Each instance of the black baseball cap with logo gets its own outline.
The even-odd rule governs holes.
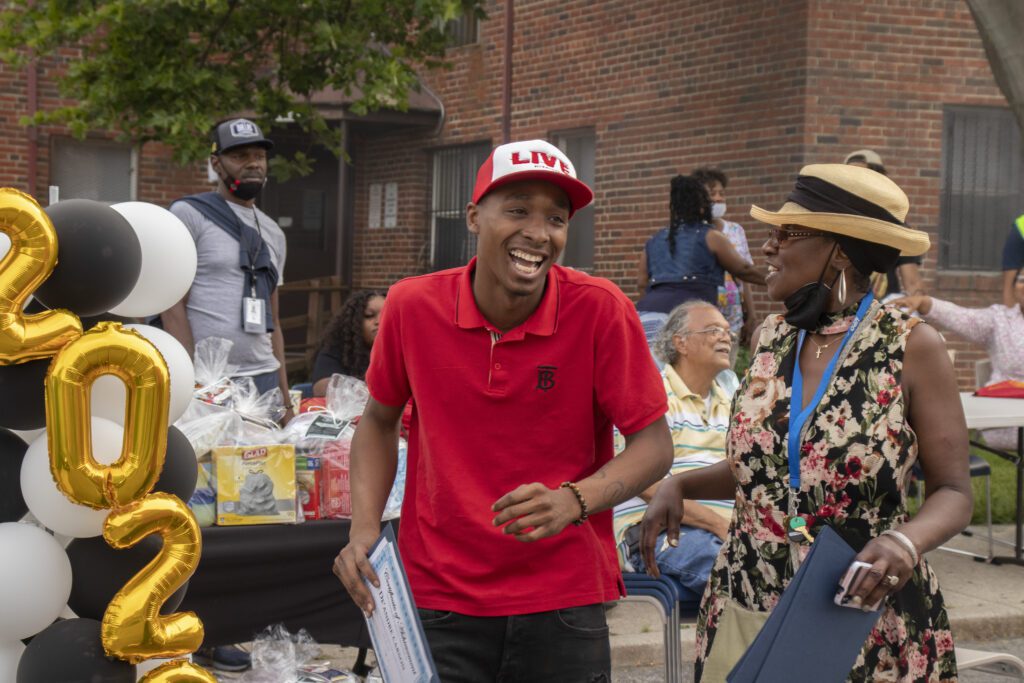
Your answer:
[[[252,121],[244,118],[225,120],[216,126],[213,133],[213,154],[220,154],[234,148],[250,145],[258,145],[268,150],[273,147],[273,143],[264,137],[262,132],[258,125]]]

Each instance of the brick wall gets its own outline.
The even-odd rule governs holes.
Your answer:
[[[636,297],[635,270],[643,242],[667,220],[668,179],[700,165],[717,165],[730,175],[728,218],[744,224],[757,261],[766,231],[746,214],[750,203],[777,209],[788,192],[797,170],[805,163],[838,162],[851,150],[869,146],[881,153],[891,174],[911,198],[910,223],[936,236],[939,218],[943,105],[952,104],[1006,105],[995,85],[969,11],[960,0],[786,0],[769,4],[755,0],[718,3],[646,0],[630,3],[549,0],[515,4],[512,138],[547,137],[552,131],[590,127],[596,135],[595,228],[595,272],[618,283],[628,295]],[[481,23],[479,44],[451,49],[452,70],[427,75],[425,80],[446,104],[446,123],[440,135],[416,134],[362,136],[354,156],[360,197],[365,199],[365,184],[398,177],[404,198],[422,197],[422,206],[403,204],[401,237],[390,249],[391,238],[368,234],[357,219],[356,284],[374,284],[411,266],[418,273],[424,262],[412,254],[429,253],[429,148],[485,140],[500,143],[504,20],[504,2],[488,3],[490,19]],[[987,304],[998,300],[998,275],[936,272],[936,245],[923,266],[927,284],[937,295],[967,304]],[[964,387],[973,381],[973,361],[981,357],[981,350],[951,337]],[[758,314],[779,309],[755,289]]]
[[[612,279],[634,298],[637,260],[645,240],[666,221],[669,178],[700,165],[717,165],[730,175],[728,218],[744,223],[757,261],[765,230],[746,215],[751,203],[773,208],[781,204],[801,164],[841,160],[849,150],[870,146],[882,155],[893,177],[911,196],[911,223],[936,235],[939,215],[944,104],[1006,105],[996,87],[969,12],[960,0],[804,0],[705,2],[701,0],[613,2],[533,0],[516,4],[511,135],[517,139],[547,136],[553,131],[590,127],[596,138],[595,273]],[[447,116],[442,131],[353,125],[351,136],[355,202],[353,272],[355,286],[381,286],[428,268],[431,149],[441,146],[484,141],[497,144],[501,138],[504,2],[490,1],[477,44],[450,49],[451,69],[425,74],[424,81],[443,100]],[[0,184],[28,189],[29,131],[18,123],[28,111],[26,72],[0,65]],[[139,154],[138,199],[166,205],[173,197],[206,188],[203,164],[180,168],[163,145],[150,143]],[[999,275],[936,272],[935,245],[923,268],[929,288],[940,296],[971,305],[998,301]],[[367,209],[369,183],[399,183],[398,228],[369,230]],[[76,54],[71,50],[38,64],[40,106],[61,102],[53,78]],[[37,130],[37,196],[45,202],[52,137],[67,132],[45,127]],[[981,351],[953,338],[961,380],[967,385]],[[754,296],[760,315],[773,308],[760,290]]]
[[[953,0],[932,1],[884,0],[856,3],[833,0],[810,2],[808,72],[805,142],[808,162],[841,161],[847,152],[869,146],[881,155],[891,177],[907,192],[912,208],[907,222],[932,234],[932,246],[922,269],[930,292],[965,305],[987,305],[1000,301],[1001,274],[938,272],[938,232],[942,176],[943,106],[953,104],[1007,106],[996,85],[966,3]],[[974,361],[984,357],[983,350],[949,334],[950,347],[956,350],[958,374],[963,387],[974,387]]]
[[[0,186],[13,187],[25,191],[29,191],[30,153],[30,139],[36,139],[36,160],[35,197],[44,205],[48,202],[47,187],[52,183],[51,164],[52,145],[55,138],[70,136],[68,130],[59,126],[25,127],[20,120],[31,112],[28,91],[28,67],[16,68],[0,63],[0,161]],[[137,157],[137,199],[166,206],[174,198],[206,188],[204,163],[184,167],[174,162],[169,149],[157,143],[147,143],[140,148]],[[55,57],[41,60],[36,63],[38,109],[48,110],[68,103],[57,90],[56,78],[78,54],[75,50],[64,50]],[[93,133],[90,137],[106,137],[101,133]]]

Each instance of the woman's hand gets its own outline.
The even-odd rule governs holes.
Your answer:
[[[910,552],[891,537],[881,536],[870,541],[855,559],[872,565],[870,569],[863,573],[857,584],[848,591],[852,605],[866,610],[880,601],[888,595],[898,593],[912,576],[914,569]],[[896,577],[895,582],[890,577]]]
[[[655,547],[658,537],[662,531],[666,531],[667,541],[673,547],[677,545],[684,511],[684,504],[678,476],[673,476],[661,482],[647,508],[641,524],[640,552],[649,574],[657,579],[660,575],[655,558],[658,549]]]
[[[912,313],[915,312],[921,315],[927,315],[930,311],[932,307],[932,300],[930,296],[924,295],[915,295],[892,300],[892,305]]]

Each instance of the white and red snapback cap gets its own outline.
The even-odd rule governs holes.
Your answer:
[[[578,179],[573,164],[561,150],[542,139],[508,143],[497,147],[479,169],[471,201],[476,204],[489,192],[509,183],[530,180],[537,180],[551,183],[561,188],[568,196],[570,203],[570,217],[577,211],[588,205],[593,199],[593,192],[587,185]]]

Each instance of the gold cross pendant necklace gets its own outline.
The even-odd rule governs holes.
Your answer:
[[[820,359],[822,351],[828,348],[835,340],[832,341],[827,344],[820,345],[812,339],[810,335],[806,338],[816,347],[816,359]]]

